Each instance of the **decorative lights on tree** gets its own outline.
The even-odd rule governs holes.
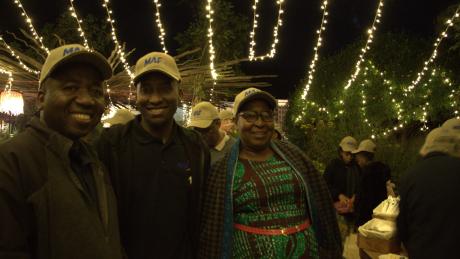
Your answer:
[[[157,27],[159,31],[159,35],[158,36],[160,40],[161,45],[164,53],[168,53],[165,43],[165,35],[166,35],[165,31],[161,22],[160,14],[160,10],[161,4],[159,1],[160,0],[154,0],[155,8],[156,8],[155,19]]]
[[[306,100],[309,90],[314,78],[314,75],[317,62],[319,58],[318,51],[319,49],[322,45],[322,32],[326,30],[327,19],[328,13],[327,9],[328,1],[324,0],[321,6],[323,13],[321,22],[320,27],[316,32],[318,35],[316,46],[314,48],[314,54],[311,62],[309,67],[307,83],[304,88],[302,96],[302,100]]]
[[[284,13],[283,6],[284,0],[277,0],[276,4],[277,3],[279,7],[278,11],[278,15],[277,22],[273,30],[273,42],[271,46],[271,50],[267,54],[260,56],[255,56],[255,52],[254,48],[256,45],[255,39],[256,29],[258,26],[258,20],[259,14],[257,14],[257,5],[260,0],[254,0],[254,3],[252,7],[254,15],[253,16],[253,27],[250,33],[249,61],[263,60],[266,58],[273,58],[276,53],[276,48],[279,42],[278,35],[279,27],[281,27],[283,23],[282,18],[282,14]]]
[[[39,43],[41,48],[47,53],[49,53],[49,49],[43,44],[43,37],[40,37],[34,27],[31,19],[27,14],[20,0],[14,0],[14,2],[21,11],[21,16],[23,16],[25,20],[25,21],[28,25],[29,29],[32,34],[33,38]]]
[[[20,57],[16,53],[6,42],[2,37],[3,36],[0,36],[0,40],[3,44],[8,50],[11,55],[18,61],[22,68],[28,72],[38,75],[40,72],[29,67],[25,64],[22,61]]]
[[[74,17],[77,23],[78,27],[78,31],[79,35],[82,39],[85,47],[89,50],[91,50],[91,48],[89,46],[88,41],[86,37],[83,29],[82,24],[83,21],[78,17],[74,4],[73,5],[74,0],[68,0],[70,1],[70,5],[69,10],[71,14],[72,17]]]
[[[120,43],[119,43],[117,35],[114,24],[115,24],[115,20],[112,17],[112,9],[111,11],[109,7],[110,1],[108,0],[102,0],[104,1],[102,5],[105,10],[106,10],[107,16],[107,20],[109,23],[111,27],[111,37],[115,45],[116,50],[119,56],[125,70],[127,72],[131,79],[134,79],[134,74],[131,72],[129,64],[127,62],[126,55],[122,48]],[[131,82],[130,86],[130,88],[132,84]]]
[[[209,51],[210,69],[211,75],[213,82],[213,87],[211,88],[210,97],[210,98],[212,102],[214,91],[214,86],[216,85],[216,81],[218,77],[218,75],[216,71],[214,63],[215,55],[215,51],[213,43],[213,37],[214,33],[212,27],[214,10],[212,8],[212,0],[207,0],[206,11],[207,9],[207,14],[206,16],[209,22],[209,26],[207,35],[209,47],[208,46]]]
[[[377,29],[377,24],[380,23],[380,19],[382,14],[382,8],[384,4],[384,0],[380,0],[377,9],[372,25],[367,31],[368,35],[368,38],[365,45],[362,49],[357,62],[355,66],[354,73],[352,74],[344,88],[345,91],[349,89],[352,84],[354,83],[361,71],[361,64],[365,62],[365,54],[370,50],[370,46],[373,41],[374,35],[374,33]],[[340,105],[344,105],[344,101],[343,99],[339,101]],[[343,110],[340,110],[339,113],[340,115],[343,114]]]
[[[424,66],[421,71],[417,74],[417,78],[405,89],[404,90],[404,96],[408,97],[408,93],[412,91],[420,82],[422,78],[428,70],[429,65],[434,62],[436,58],[438,53],[437,50],[441,43],[443,39],[448,37],[447,33],[450,27],[452,27],[460,15],[459,13],[460,11],[460,4],[456,9],[455,13],[454,14],[451,18],[446,21],[447,26],[446,27],[441,33],[439,37],[436,40],[434,44],[434,49],[432,53],[432,54],[428,60],[424,62]]]

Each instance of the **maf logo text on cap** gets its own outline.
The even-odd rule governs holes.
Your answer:
[[[144,60],[144,66],[146,66],[153,63],[158,64],[160,63],[162,58],[160,57],[148,57],[148,58]]]
[[[64,57],[71,54],[75,52],[77,52],[81,50],[79,47],[71,47],[69,48],[64,48],[62,57]]]

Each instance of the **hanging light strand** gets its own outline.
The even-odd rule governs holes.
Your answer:
[[[214,63],[215,55],[215,51],[213,43],[213,37],[214,33],[212,27],[214,10],[212,8],[212,0],[207,0],[206,11],[207,9],[207,14],[206,16],[209,22],[209,26],[207,36],[208,36],[209,52],[210,67],[211,77],[213,81],[213,85],[211,89],[210,96],[211,101],[212,101],[214,93],[214,86],[216,85],[216,81],[218,77],[218,75],[216,71]]]
[[[8,78],[7,82],[5,86],[5,91],[11,91],[13,82],[13,73],[10,71],[4,69],[0,67],[0,73],[4,74],[8,76]]]
[[[348,90],[351,85],[353,84],[360,73],[361,69],[361,64],[365,62],[365,55],[370,49],[371,44],[373,41],[374,36],[374,32],[377,30],[377,24],[380,23],[380,19],[382,14],[382,8],[384,4],[384,0],[380,0],[378,6],[372,25],[367,31],[368,35],[368,38],[365,45],[361,50],[361,55],[360,53],[359,58],[355,66],[355,70],[348,81],[344,89]]]
[[[460,15],[460,4],[456,9],[455,13],[454,14],[450,19],[446,20],[446,27],[441,33],[436,40],[434,44],[434,49],[429,59],[424,62],[424,65],[422,69],[417,75],[416,79],[413,81],[411,83],[408,87],[404,89],[404,96],[406,96],[407,97],[409,92],[413,92],[411,91],[419,84],[421,80],[428,70],[429,65],[433,63],[436,58],[438,54],[438,48],[443,40],[444,39],[448,37],[447,31],[454,25],[454,23],[459,20],[458,19]]]
[[[165,43],[165,36],[166,34],[163,26],[161,22],[160,13],[160,7],[162,6],[159,0],[154,0],[155,6],[156,7],[155,20],[157,27],[159,31],[159,35],[158,36],[160,40],[160,43],[162,47],[164,53],[168,53]]]
[[[121,45],[118,40],[116,30],[114,25],[115,21],[112,17],[112,9],[111,11],[109,7],[110,1],[108,0],[102,0],[104,1],[102,5],[105,10],[106,10],[107,16],[107,20],[110,25],[111,29],[111,37],[113,42],[114,42],[117,53],[119,56],[125,70],[131,78],[131,82],[129,87],[131,88],[132,82],[134,78],[134,74],[131,72],[129,64],[127,62],[126,55],[124,51],[122,49]]]
[[[3,44],[8,50],[11,55],[17,60],[22,68],[28,72],[38,75],[40,72],[31,68],[22,62],[21,58],[16,53],[6,42],[2,37],[3,36],[0,36],[0,40]]]
[[[85,35],[82,24],[83,21],[80,19],[77,13],[73,2],[75,1],[73,0],[69,0],[70,4],[69,10],[71,14],[72,17],[76,20],[78,27],[78,33],[79,35],[82,39],[85,47],[89,50],[91,50],[89,46],[88,41]]]
[[[254,15],[253,16],[253,27],[250,33],[249,59],[250,61],[254,61],[263,60],[267,58],[273,58],[276,53],[276,48],[279,42],[278,35],[279,28],[283,25],[282,15],[284,12],[283,8],[283,4],[285,0],[277,0],[276,2],[279,7],[278,12],[277,22],[273,30],[273,42],[271,46],[271,50],[267,54],[260,56],[255,57],[255,52],[254,48],[256,45],[255,39],[256,29],[258,26],[258,19],[259,15],[257,12],[257,7],[259,0],[254,0],[254,3],[252,7]]]
[[[49,53],[49,49],[43,44],[43,37],[39,36],[32,23],[32,21],[30,17],[27,14],[20,0],[14,0],[14,2],[21,11],[21,16],[23,16],[27,25],[28,25],[29,29],[32,34],[33,38],[39,43],[40,43],[40,47],[48,54]]]
[[[309,90],[314,78],[314,75],[317,62],[319,58],[318,52],[320,48],[322,45],[322,32],[326,30],[327,19],[328,13],[327,9],[328,1],[324,0],[321,6],[323,13],[321,22],[320,27],[316,32],[318,35],[316,46],[314,48],[314,53],[313,58],[310,64],[308,74],[308,79],[307,83],[304,88],[302,96],[302,100],[306,100]]]

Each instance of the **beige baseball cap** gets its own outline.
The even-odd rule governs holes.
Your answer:
[[[136,62],[135,69],[135,75],[134,82],[136,83],[142,75],[151,72],[160,72],[178,81],[181,81],[180,73],[176,63],[173,57],[165,53],[159,52],[152,52],[147,54],[142,57]]]
[[[233,115],[237,115],[240,109],[243,105],[249,101],[257,99],[261,99],[266,101],[273,110],[277,107],[277,102],[275,98],[270,94],[267,92],[254,88],[248,88],[238,94],[235,98],[234,102]]]
[[[351,152],[357,149],[358,144],[356,139],[350,136],[346,136],[341,140],[339,145],[345,153],[346,152]]]
[[[219,115],[216,107],[209,102],[201,102],[197,104],[192,108],[192,109],[190,122],[188,126],[191,127],[204,128],[208,128],[215,119],[219,119]]]
[[[234,117],[233,113],[229,110],[221,110],[219,114],[219,118],[222,120],[231,119],[235,118]]]
[[[50,51],[42,67],[39,80],[39,87],[43,82],[43,81],[53,73],[60,66],[74,62],[78,62],[87,63],[93,65],[102,75],[104,80],[109,79],[112,75],[112,69],[106,58],[101,54],[95,51],[90,50],[79,44],[69,44],[61,46]]]
[[[454,118],[448,120],[443,123],[442,128],[446,129],[450,131],[454,134],[460,135],[460,119]]]
[[[357,149],[351,152],[354,154],[356,154],[360,152],[364,152],[375,153],[376,149],[376,145],[373,141],[369,139],[364,139],[366,140],[361,141]]]
[[[456,147],[457,139],[454,132],[443,127],[439,127],[434,129],[428,134],[422,147],[419,151],[420,155],[424,156],[432,152],[442,152],[447,154],[451,154],[455,151]]]

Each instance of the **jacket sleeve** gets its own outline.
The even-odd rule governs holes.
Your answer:
[[[408,231],[407,224],[408,226],[407,217],[408,211],[407,207],[408,191],[408,179],[406,178],[401,181],[400,188],[400,193],[399,212],[396,223],[397,223],[397,229],[398,237],[405,246],[407,245],[406,243],[408,239]]]
[[[0,258],[21,259],[29,259],[31,256],[28,242],[27,227],[27,211],[26,202],[20,191],[20,186],[17,180],[18,168],[14,163],[12,159],[7,159],[4,154],[0,151],[0,219]]]
[[[323,176],[327,185],[329,189],[329,191],[333,200],[334,201],[338,201],[339,198],[338,197],[340,193],[338,189],[335,187],[334,178],[334,172],[337,171],[335,163],[331,162],[326,168],[324,172]]]

